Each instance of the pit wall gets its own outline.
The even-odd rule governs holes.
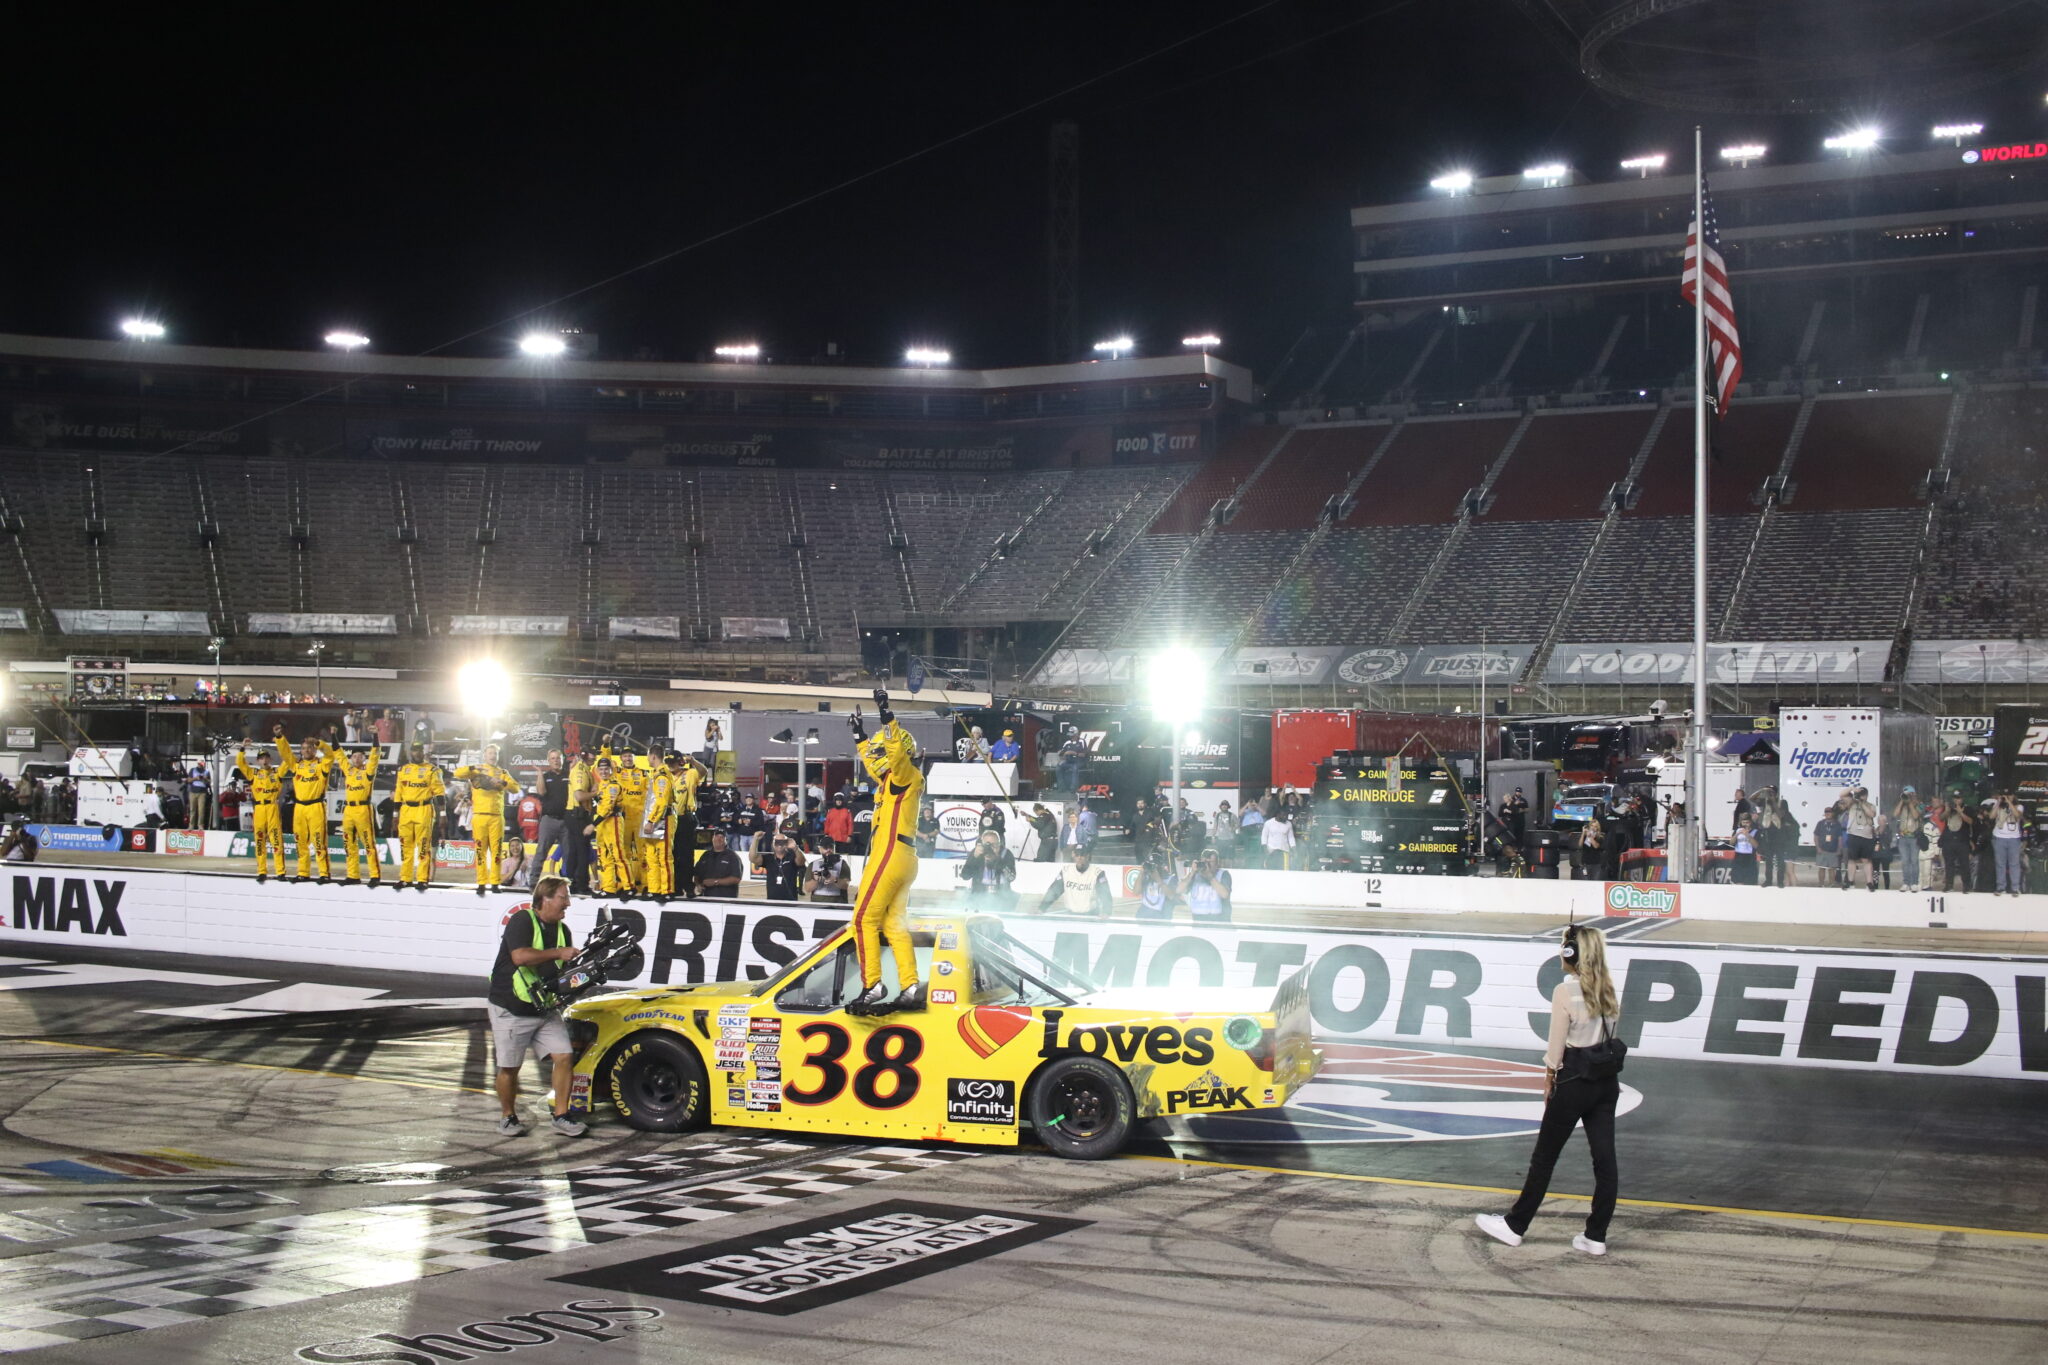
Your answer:
[[[1616,942],[1609,948],[1623,1002],[1622,1035],[1644,1057],[2017,1078],[2048,1078],[2048,959]],[[468,976],[481,988],[505,917],[524,900],[442,887],[423,892],[255,883],[244,875],[50,866],[8,871],[0,911],[0,990],[21,989],[40,978],[38,950],[90,947],[279,963],[281,981],[194,977],[191,962],[177,963],[177,980],[222,988],[221,1018],[292,1012],[320,993],[294,993],[290,964],[319,964]],[[1106,984],[1270,987],[1305,967],[1317,1035],[1323,1039],[1537,1051],[1546,1032],[1548,991],[1560,971],[1545,919],[1531,918],[1531,936],[1101,921],[1008,916],[1010,931],[1044,955],[1086,969]],[[644,925],[645,967],[629,986],[765,978],[847,921],[846,907],[792,903],[708,901],[618,907]],[[569,917],[580,941],[605,901],[577,901]],[[934,1010],[929,1027],[946,1027],[950,1012]],[[375,1006],[371,991],[349,1007]]]

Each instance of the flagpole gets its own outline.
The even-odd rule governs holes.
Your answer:
[[[1693,866],[1678,875],[1696,881],[1702,875],[1705,838],[1705,747],[1707,736],[1708,487],[1707,482],[1706,346],[1705,304],[1707,297],[1703,179],[1703,140],[1701,126],[1695,126],[1694,234],[1695,238],[1694,413],[1695,460],[1694,481],[1694,669],[1692,747],[1687,808]]]

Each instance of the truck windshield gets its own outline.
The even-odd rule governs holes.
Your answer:
[[[982,1003],[1012,1003],[1030,1005],[1073,1005],[1079,998],[1099,991],[1101,987],[1081,972],[1056,962],[1012,937],[993,919],[976,918],[968,923],[974,974],[974,998],[980,1003],[985,992],[1001,991],[1002,997]]]

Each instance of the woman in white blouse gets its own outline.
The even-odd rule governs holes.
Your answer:
[[[1587,1075],[1583,1051],[1612,1036],[1618,1026],[1618,1002],[1606,960],[1604,936],[1594,928],[1574,925],[1566,929],[1560,950],[1565,976],[1554,991],[1546,1054],[1545,1111],[1522,1194],[1507,1215],[1482,1214],[1475,1219],[1483,1232],[1510,1246],[1519,1246],[1545,1195],[1554,1166],[1574,1129],[1584,1122],[1596,1183],[1584,1232],[1573,1237],[1574,1248],[1592,1255],[1605,1255],[1608,1227],[1619,1193],[1613,1134],[1621,1083],[1615,1075],[1598,1080]]]

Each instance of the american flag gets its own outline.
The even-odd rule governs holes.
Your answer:
[[[1704,223],[1706,290],[1705,317],[1709,362],[1717,412],[1726,415],[1734,389],[1742,374],[1742,353],[1725,262],[1721,254],[1716,215],[1703,178],[1701,200]],[[1700,222],[1689,224],[1681,281],[1682,296],[1689,305],[1695,303],[1700,250]]]

